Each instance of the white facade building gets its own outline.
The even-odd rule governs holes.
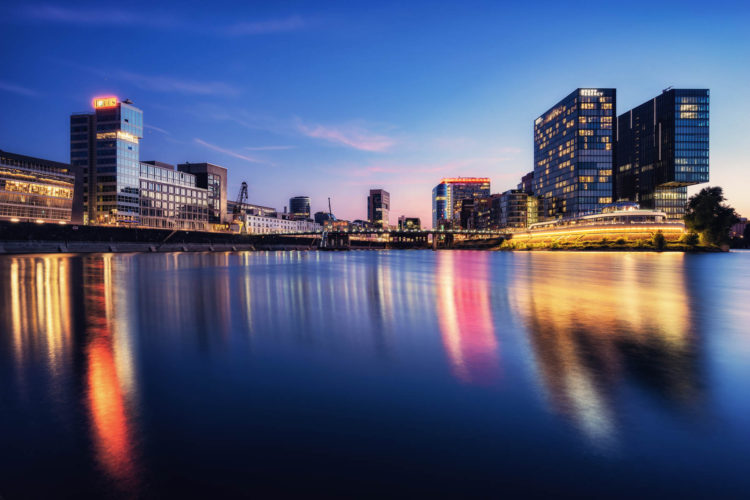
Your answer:
[[[280,217],[253,215],[249,214],[245,216],[245,223],[248,234],[265,234],[282,233],[305,232],[318,232],[323,230],[322,226],[312,221],[304,220],[291,220]]]

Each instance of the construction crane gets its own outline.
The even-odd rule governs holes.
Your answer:
[[[232,229],[245,234],[247,233],[245,222],[242,217],[243,213],[243,205],[248,201],[248,187],[247,182],[243,181],[235,204],[233,208],[233,216]]]

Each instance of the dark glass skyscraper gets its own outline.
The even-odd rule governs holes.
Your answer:
[[[311,215],[311,201],[309,196],[296,196],[289,199],[289,210],[290,216],[296,219],[305,220],[310,219]]]
[[[121,102],[115,97],[93,99],[94,113],[75,114],[70,117],[71,133],[71,166],[82,168],[84,183],[84,209],[86,222],[97,223],[138,223],[140,214],[139,197],[139,142],[143,135],[143,113],[128,100]]]
[[[614,154],[616,103],[616,89],[577,89],[534,121],[534,194],[539,197],[539,213],[541,218],[573,217],[598,212],[603,206],[612,202],[612,174]]]
[[[389,228],[390,193],[382,189],[371,189],[367,201],[367,209],[368,221],[376,227]]]
[[[642,207],[666,212],[669,218],[678,219],[684,215],[687,195],[687,186],[709,181],[709,89],[667,89],[662,94],[619,116],[617,132],[617,155],[615,173],[615,198],[619,201],[637,201]]]

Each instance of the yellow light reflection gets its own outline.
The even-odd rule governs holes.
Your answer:
[[[517,272],[510,294],[511,305],[525,324],[541,388],[553,410],[571,418],[579,429],[594,442],[606,446],[614,443],[616,436],[616,413],[612,393],[626,370],[643,370],[658,363],[656,372],[636,373],[636,378],[679,401],[692,401],[696,399],[698,387],[689,317],[689,307],[684,276],[683,254],[546,254],[520,255],[527,262]]]

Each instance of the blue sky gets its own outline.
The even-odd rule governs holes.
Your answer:
[[[429,224],[431,188],[444,176],[490,176],[494,193],[515,187],[521,175],[533,168],[532,123],[536,117],[577,87],[617,87],[619,114],[653,97],[667,86],[711,88],[711,184],[723,186],[731,204],[744,215],[750,215],[747,118],[750,114],[750,9],[747,2],[606,2],[525,2],[510,6],[497,2],[194,2],[4,2],[0,31],[0,149],[67,162],[69,113],[89,110],[93,96],[112,95],[130,99],[144,111],[145,137],[141,144],[142,160],[154,159],[171,163],[209,161],[229,168],[229,198],[234,198],[243,179],[249,183],[251,201],[281,209],[292,195],[311,195],[314,212],[325,208],[328,195],[339,218],[365,218],[367,192],[371,187],[386,188],[392,195],[391,223],[400,215],[419,216]]]

